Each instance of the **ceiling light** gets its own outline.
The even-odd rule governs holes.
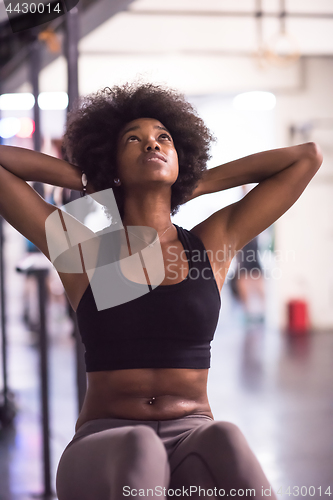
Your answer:
[[[33,94],[29,93],[10,93],[6,94],[2,94],[0,97],[0,110],[29,110],[33,108],[35,101]]]
[[[19,119],[14,117],[7,117],[9,118],[4,118],[0,120],[0,136],[5,139],[11,138],[12,137],[16,135],[19,130],[21,125]]]
[[[38,103],[39,107],[43,110],[63,110],[67,108],[68,104],[68,96],[66,92],[41,92],[38,97]]]
[[[264,110],[268,111],[274,108],[276,104],[276,98],[274,94],[269,92],[259,91],[251,91],[253,92],[248,92],[237,95],[233,100],[233,107],[238,110]]]
[[[19,119],[20,123],[20,128],[18,132],[16,134],[17,137],[24,138],[31,138],[33,133],[35,130],[35,123],[32,119],[27,117],[24,117]]]

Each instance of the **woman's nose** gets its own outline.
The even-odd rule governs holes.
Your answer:
[[[157,150],[161,149],[160,148],[158,144],[155,140],[148,140],[145,146],[146,151]]]

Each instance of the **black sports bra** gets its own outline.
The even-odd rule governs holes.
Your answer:
[[[119,283],[131,290],[136,298],[125,303],[98,310],[95,300],[94,274],[80,301],[76,312],[80,334],[86,350],[85,359],[87,372],[98,371],[141,368],[183,368],[204,369],[210,367],[210,344],[213,339],[218,321],[221,304],[220,293],[204,246],[200,239],[189,231],[174,224],[178,233],[178,237],[184,248],[189,265],[189,272],[184,280],[175,284],[158,286],[147,291],[148,286],[128,280],[121,271],[118,260],[115,260]],[[101,275],[108,276],[103,267],[98,268],[99,260],[95,273],[98,269]]]

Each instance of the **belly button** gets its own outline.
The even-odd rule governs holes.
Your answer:
[[[149,399],[151,400],[148,401],[148,404],[152,405],[155,401],[156,399],[157,398],[153,397]]]

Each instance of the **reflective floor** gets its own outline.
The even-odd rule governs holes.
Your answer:
[[[215,419],[234,422],[240,427],[258,458],[276,493],[278,498],[328,498],[333,492],[333,332],[314,332],[307,336],[290,337],[276,328],[276,315],[273,283],[266,282],[266,319],[264,323],[246,324],[241,305],[234,300],[228,287],[223,290],[220,320],[212,346],[212,366],[209,378],[209,397]],[[39,393],[39,358],[36,333],[27,330],[22,319],[24,311],[22,297],[24,278],[15,272],[14,265],[21,254],[20,242],[16,244],[8,259],[10,263],[6,277],[7,289],[9,346],[8,353],[10,389],[14,392],[18,411],[13,427],[0,430],[0,500],[25,500],[38,497],[43,491],[41,416]],[[57,465],[63,450],[72,437],[77,416],[77,399],[75,383],[74,339],[71,335],[72,325],[66,314],[65,302],[53,300],[48,307],[51,450],[51,470],[53,490]]]

